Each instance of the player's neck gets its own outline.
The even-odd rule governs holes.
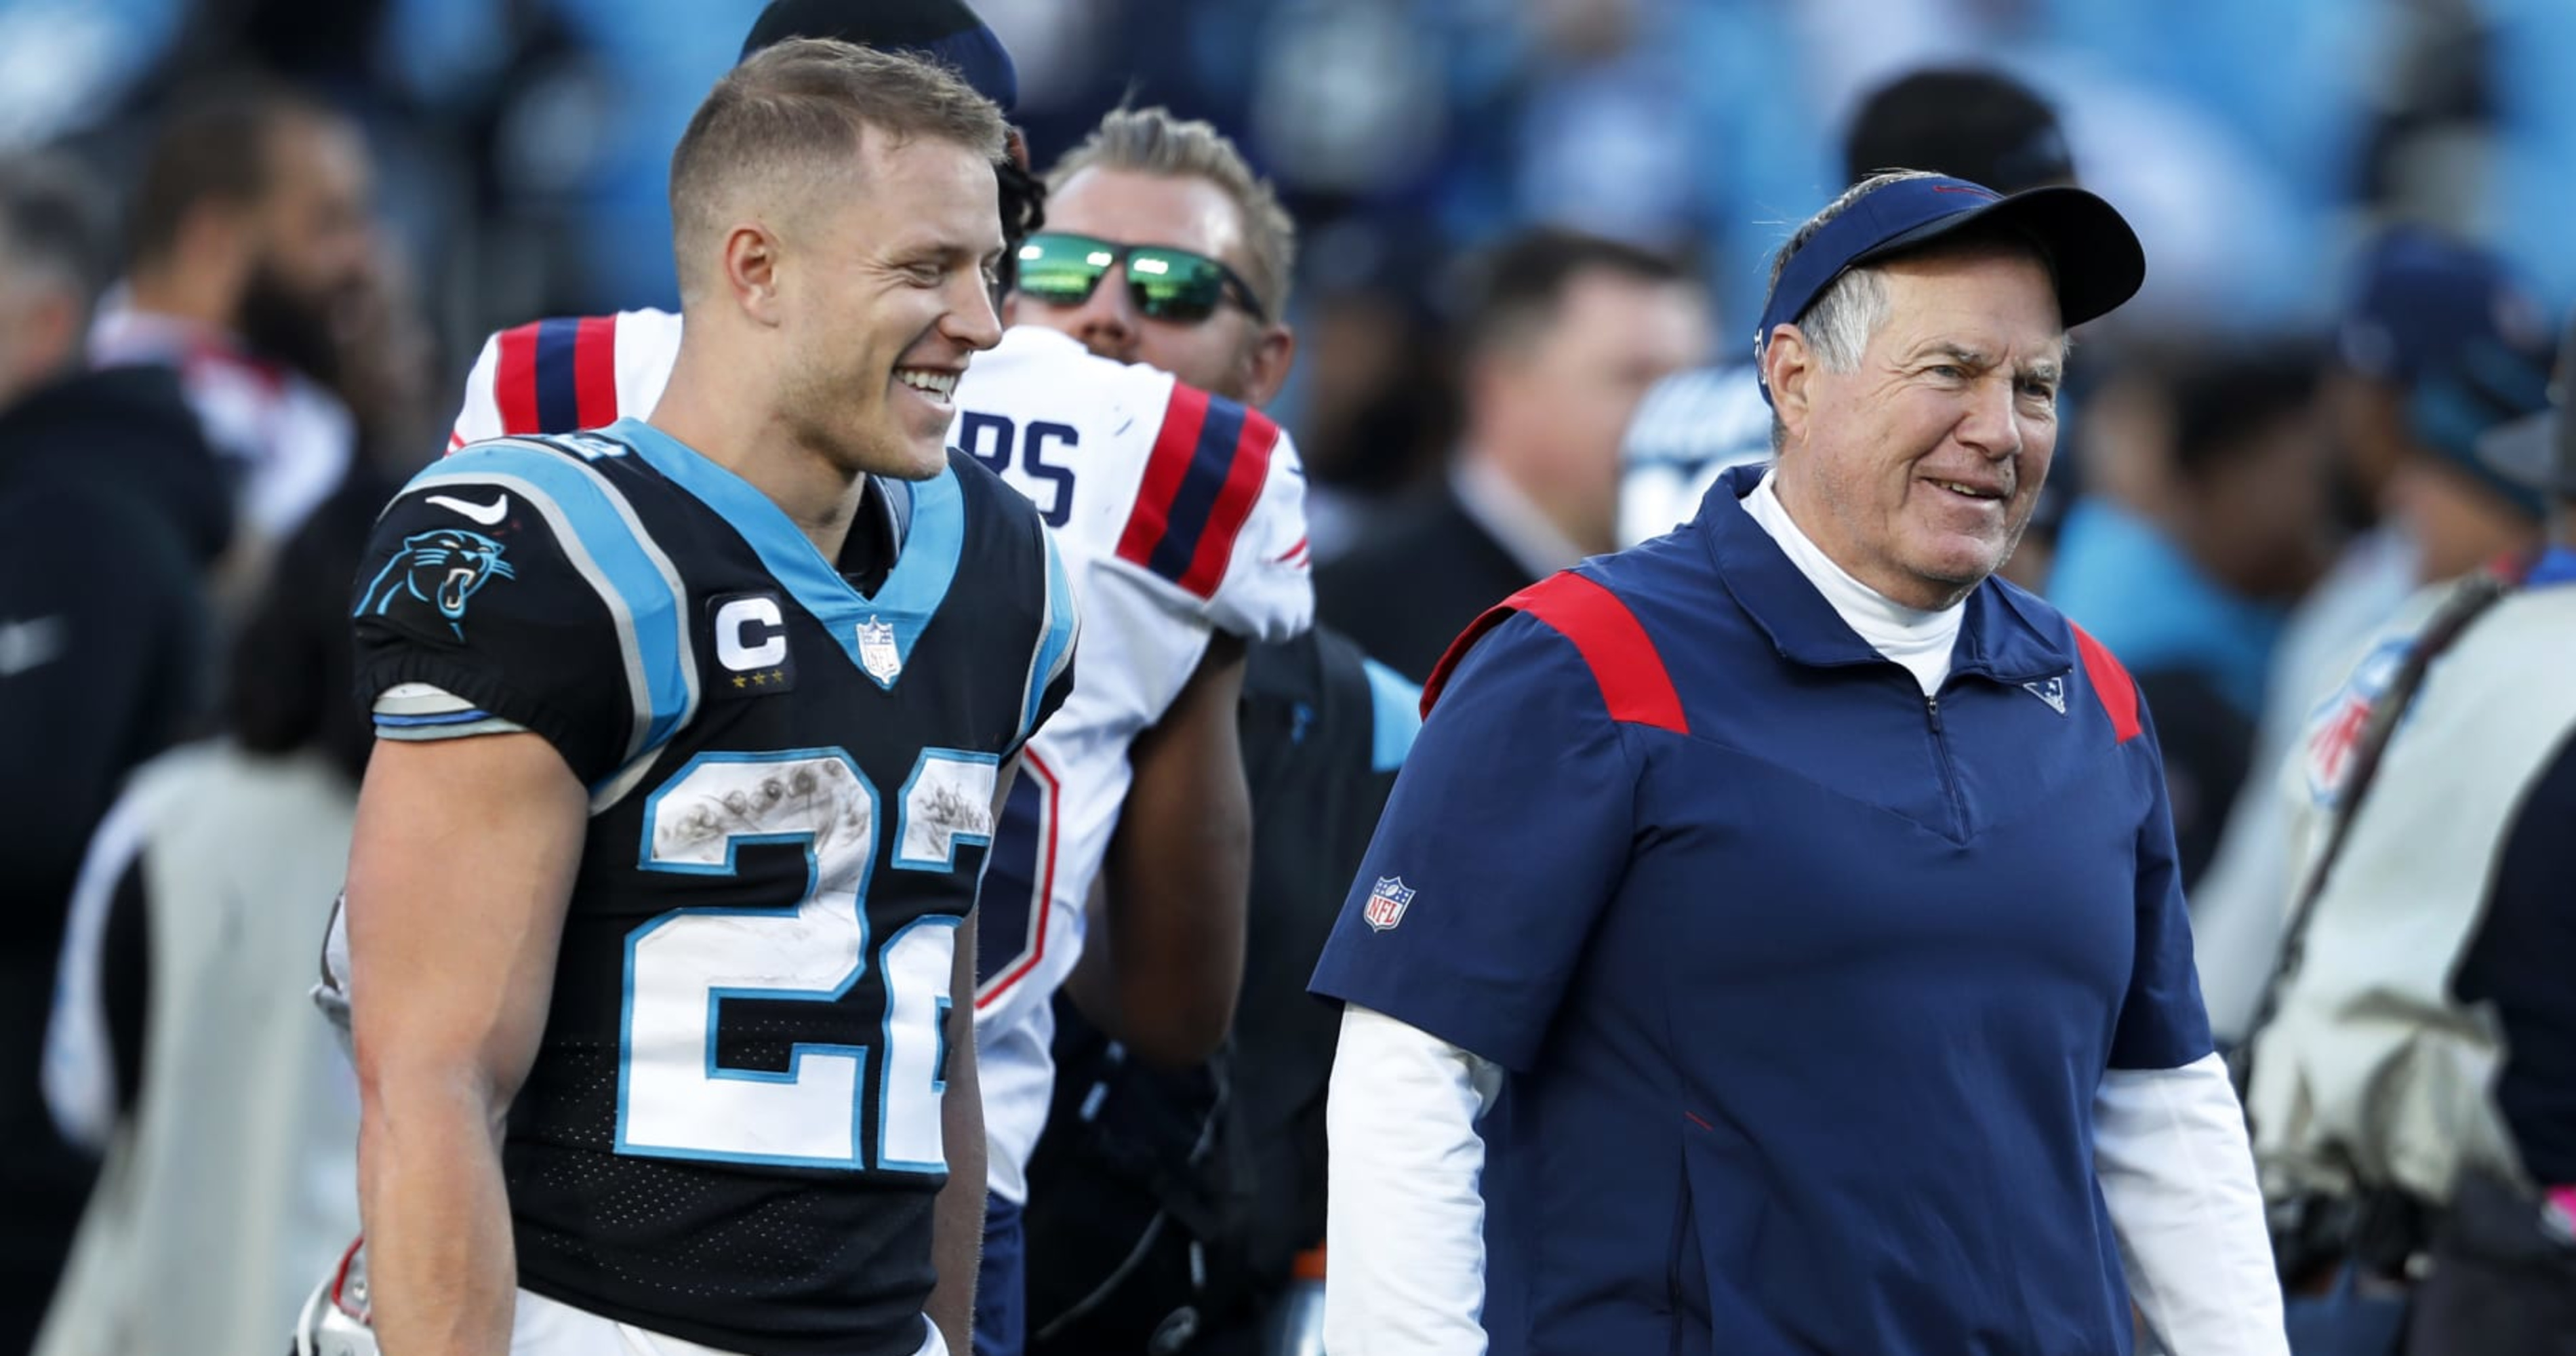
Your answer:
[[[773,418],[745,419],[745,410],[756,405],[709,388],[684,351],[648,423],[751,484],[781,508],[828,560],[837,562],[865,487],[865,476],[845,469],[795,437],[791,430]]]

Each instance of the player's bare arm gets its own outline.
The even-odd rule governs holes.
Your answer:
[[[353,1014],[362,1103],[360,1203],[370,1250],[375,1326],[385,1349],[412,1356],[505,1352],[510,1345],[515,1277],[511,1224],[499,1159],[503,1118],[536,1053],[548,1006],[562,922],[583,840],[587,797],[559,754],[535,734],[513,733],[431,743],[380,742],[374,753],[360,797],[347,891],[354,992],[366,995]]]
[[[1213,1053],[1229,1031],[1242,976],[1251,846],[1251,810],[1236,726],[1246,652],[1241,638],[1218,631],[1192,676],[1161,721],[1138,737],[1131,751],[1134,778],[1108,858],[1105,939],[1089,947],[1069,984],[1084,1014],[1148,1061],[1175,1066],[1193,1065]]]

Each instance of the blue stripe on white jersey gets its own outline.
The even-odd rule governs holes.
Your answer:
[[[1230,400],[1211,398],[1183,482],[1175,492],[1167,518],[1168,527],[1148,562],[1150,570],[1176,583],[1189,573],[1200,543],[1214,515],[1219,493],[1229,476],[1246,424],[1246,408]]]
[[[568,432],[581,427],[576,346],[581,320],[577,317],[550,318],[539,323],[535,340],[534,383],[540,426],[547,431]]]

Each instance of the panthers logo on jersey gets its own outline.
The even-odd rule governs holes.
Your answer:
[[[444,528],[405,537],[401,550],[369,585],[360,609],[362,615],[384,616],[399,599],[407,598],[434,607],[460,640],[463,636],[461,624],[470,598],[494,577],[513,578],[514,571],[504,558],[503,544],[474,531]]]

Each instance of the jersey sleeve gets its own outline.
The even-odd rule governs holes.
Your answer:
[[[451,454],[468,445],[503,436],[513,431],[503,427],[496,391],[502,332],[487,337],[467,376],[462,403],[449,436],[447,450]]]
[[[1410,751],[1314,976],[1312,991],[1376,1010],[1518,1072],[1530,1067],[1595,920],[1623,878],[1633,831],[1637,774],[1624,729],[1608,714],[1596,677],[1572,641],[1533,615],[1506,618],[1478,641],[1449,678]]]
[[[2137,700],[2138,734],[2126,742],[2147,762],[2150,809],[2137,834],[2135,901],[2137,928],[2132,973],[2114,1034],[2109,1063],[2113,1069],[2144,1070],[2178,1069],[2212,1053],[2215,1048],[2199,986],[2164,770],[2152,718],[2142,698]]]
[[[1304,470],[1292,441],[1270,418],[1237,402],[1174,382],[1160,398],[1153,444],[1130,514],[1118,537],[1116,557],[1178,591],[1211,625],[1252,640],[1275,641],[1300,633],[1313,623],[1314,597],[1304,512]]]
[[[380,517],[357,577],[353,611],[359,696],[383,737],[416,739],[522,728],[548,740],[585,784],[597,788],[676,729],[695,703],[695,683],[678,582],[663,554],[643,536],[618,491],[573,456],[524,443],[471,445],[416,477]]]
[[[463,402],[448,443],[450,452],[489,438],[567,433],[614,424],[628,402],[627,376],[620,368],[621,332],[629,315],[659,320],[652,312],[547,319],[500,331],[488,337],[468,376]],[[634,328],[650,328],[640,319]]]

